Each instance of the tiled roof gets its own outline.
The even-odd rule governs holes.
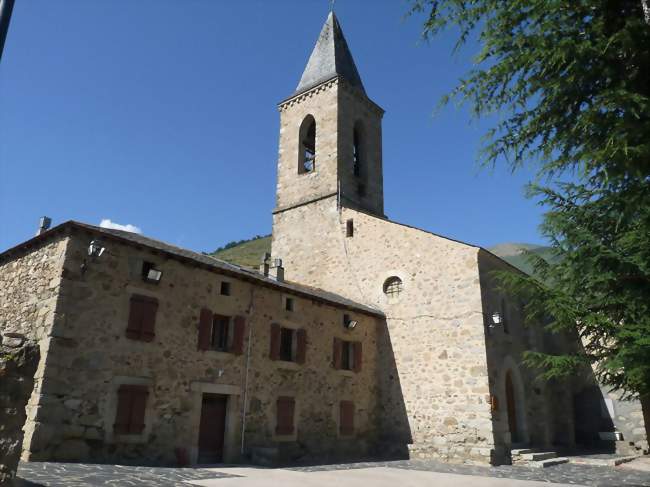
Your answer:
[[[339,76],[343,78],[351,84],[365,93],[364,87],[339,23],[334,13],[330,12],[321,32],[297,87],[294,96],[310,89],[326,81]]]
[[[101,235],[108,239],[115,239],[127,244],[145,247],[165,254],[171,258],[175,258],[185,262],[243,279],[261,285],[278,289],[288,293],[325,302],[340,307],[382,317],[384,316],[382,311],[348,299],[337,294],[313,287],[288,281],[280,282],[265,276],[255,271],[231,264],[207,255],[179,247],[135,233],[105,228],[74,221],[68,221],[53,228],[0,254],[0,263],[17,252],[32,247],[40,242],[60,233],[74,228],[84,230]]]

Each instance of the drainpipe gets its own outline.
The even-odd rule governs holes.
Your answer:
[[[245,438],[246,418],[247,402],[248,396],[247,391],[251,356],[253,324],[252,320],[252,316],[254,308],[254,294],[255,286],[251,285],[250,303],[247,312],[249,319],[249,329],[248,342],[246,356],[246,360],[244,384],[242,412],[241,444],[240,453],[243,457],[245,446]]]

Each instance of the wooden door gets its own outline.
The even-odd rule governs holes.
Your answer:
[[[199,434],[199,448],[198,463],[219,463],[223,461],[223,451],[226,415],[227,396],[214,394],[203,394]]]
[[[505,382],[506,396],[507,407],[508,421],[509,428],[511,435],[511,442],[514,443],[518,441],[517,428],[516,408],[515,401],[515,396],[511,373],[509,370],[506,374],[506,384]]]

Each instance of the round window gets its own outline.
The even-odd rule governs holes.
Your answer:
[[[399,277],[395,276],[390,276],[384,283],[383,288],[383,292],[390,298],[395,298],[399,296],[403,289],[403,282]]]

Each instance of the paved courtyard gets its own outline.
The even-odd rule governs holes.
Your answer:
[[[375,487],[413,487],[446,486],[473,487],[542,487],[551,483],[559,487],[571,485],[610,487],[650,487],[650,471],[642,471],[624,467],[605,467],[571,464],[560,465],[545,469],[505,466],[492,468],[466,465],[451,465],[433,461],[396,461],[392,462],[374,462],[281,469],[269,469],[237,466],[229,467],[181,468],[137,467],[109,465],[50,463],[28,463],[20,465],[19,478],[13,484],[18,487],[44,487],[115,486],[153,486],[254,487],[270,485],[319,487],[335,485],[342,487],[364,484]]]

